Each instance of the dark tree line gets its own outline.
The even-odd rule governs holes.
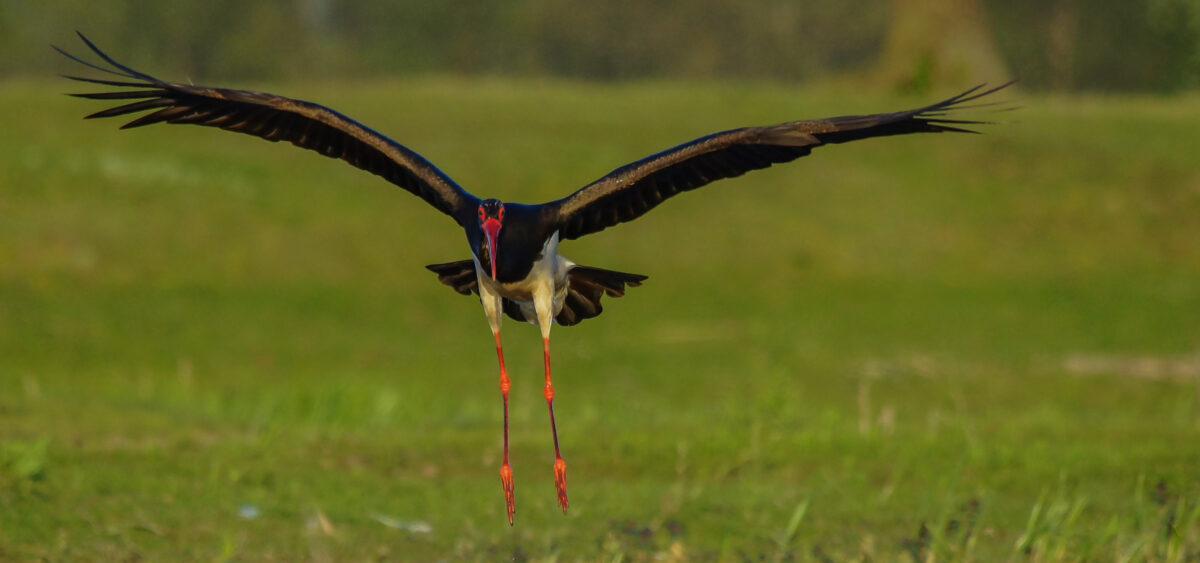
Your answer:
[[[808,80],[849,73],[884,80],[907,87],[1002,71],[1034,89],[1167,91],[1200,86],[1200,0],[841,0],[834,2],[814,0],[616,0],[609,2],[570,0],[402,0],[382,2],[371,0],[223,0],[184,1],[0,0],[0,75],[51,73],[63,68],[46,46],[50,43],[74,45],[73,29],[83,30],[115,54],[142,67],[176,77],[181,72],[194,79],[362,77],[411,72],[480,73],[618,80],[646,78]]]

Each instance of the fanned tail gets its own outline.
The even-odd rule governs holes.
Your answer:
[[[648,276],[585,266],[574,266],[568,273],[568,291],[561,311],[554,318],[559,325],[568,326],[577,324],[583,320],[597,316],[602,312],[601,299],[606,294],[612,298],[624,296],[626,285],[633,287],[639,286]]]
[[[568,270],[568,290],[562,308],[554,318],[557,323],[564,326],[570,326],[599,315],[602,311],[601,298],[605,295],[616,298],[623,296],[627,286],[634,287],[640,285],[648,276],[577,265]],[[478,282],[473,259],[425,266],[437,274],[439,281],[449,286],[462,295],[478,294]],[[512,318],[523,322],[527,321],[517,303],[504,298],[503,311]]]
[[[457,292],[463,295],[469,295],[473,292],[478,294],[478,283],[473,259],[429,265],[425,267],[437,274],[439,281],[451,287]]]

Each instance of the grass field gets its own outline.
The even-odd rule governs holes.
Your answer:
[[[640,220],[560,248],[579,263],[651,275],[646,285],[607,303],[604,317],[554,332],[557,415],[570,475],[571,511],[564,517],[555,504],[537,330],[508,321],[503,332],[513,378],[513,460],[517,483],[517,526],[508,527],[498,477],[501,414],[493,347],[479,304],[437,283],[423,265],[469,257],[460,230],[417,199],[368,174],[296,149],[214,130],[164,126],[118,133],[115,122],[82,122],[99,104],[58,95],[75,87],[61,82],[0,82],[0,419],[0,560],[800,560],[1197,560],[1200,548],[1200,98],[1049,98],[1012,94],[1023,107],[983,135],[893,138],[820,149],[809,158],[680,196]],[[330,104],[425,154],[474,192],[522,202],[556,198],[625,162],[719,128],[919,105],[933,97],[897,99],[841,88],[679,84],[612,85],[428,78],[402,82],[252,85]]]

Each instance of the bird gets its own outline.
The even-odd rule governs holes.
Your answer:
[[[515,483],[509,455],[509,380],[500,333],[503,316],[537,325],[541,332],[544,361],[543,393],[547,406],[554,449],[553,471],[558,504],[565,514],[568,507],[566,464],[560,450],[554,407],[555,392],[551,376],[550,334],[553,323],[570,326],[602,314],[602,297],[616,298],[647,280],[647,276],[576,264],[559,253],[558,245],[638,218],[670,198],[713,182],[804,157],[817,147],[877,137],[918,133],[978,133],[969,127],[992,122],[966,118],[958,112],[999,104],[980,100],[1013,84],[979,85],[944,100],[918,108],[894,112],[793,121],[732,129],[705,135],[619,167],[562,198],[534,205],[475,196],[415,151],[330,108],[315,103],[256,91],[209,87],[163,81],[119,63],[79,32],[77,37],[108,66],[87,61],[53,45],[54,49],[77,63],[118,78],[62,75],[69,80],[118,88],[70,95],[122,104],[87,115],[88,119],[142,114],[120,126],[123,130],[159,123],[201,125],[256,136],[272,142],[286,141],[374,174],[414,194],[455,221],[464,230],[471,258],[426,266],[459,295],[478,295],[495,342],[503,410],[503,457],[499,471],[509,526],[515,522]]]

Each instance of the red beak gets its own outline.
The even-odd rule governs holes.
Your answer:
[[[488,218],[483,221],[482,227],[487,240],[489,252],[489,259],[491,270],[491,278],[496,279],[497,258],[496,251],[496,240],[502,225],[501,220],[494,218]]]

